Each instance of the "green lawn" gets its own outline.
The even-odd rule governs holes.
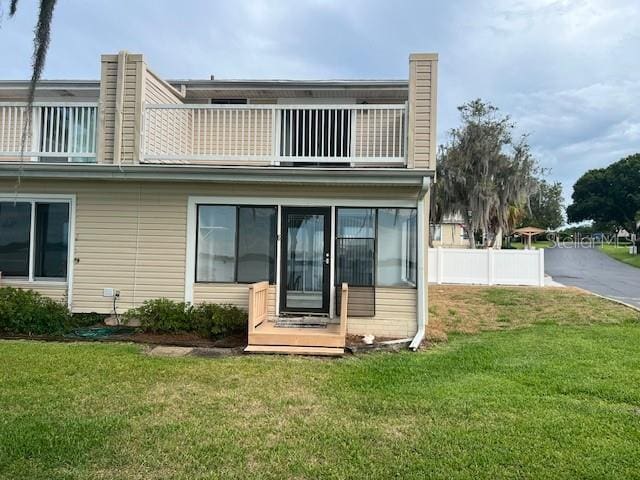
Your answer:
[[[550,248],[551,246],[551,242],[547,240],[541,240],[539,241],[532,241],[532,247],[540,249],[541,248]],[[516,249],[524,249],[526,245],[526,243],[522,243],[518,241],[513,241],[511,244],[512,247]]]
[[[591,296],[603,313],[581,325],[563,323],[549,310],[540,311],[537,324],[475,334],[449,333],[449,341],[418,353],[379,353],[334,360],[290,357],[244,356],[219,359],[147,357],[136,346],[121,344],[55,343],[0,340],[0,478],[14,479],[95,478],[99,479],[232,478],[365,478],[370,479],[495,478],[640,478],[640,326],[637,313]],[[472,290],[476,304],[484,298],[497,318],[533,289],[492,289]]]
[[[599,248],[609,256],[615,259],[632,266],[640,268],[640,255],[632,255],[628,253],[628,246],[603,245]]]

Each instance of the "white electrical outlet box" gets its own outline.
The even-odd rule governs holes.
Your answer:
[[[104,288],[103,291],[103,297],[113,297],[114,295],[114,289],[112,288]]]

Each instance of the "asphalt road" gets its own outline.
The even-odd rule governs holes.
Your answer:
[[[565,285],[575,286],[640,307],[640,268],[632,267],[611,258],[594,248],[550,248],[545,250],[545,272],[553,278],[553,280]]]

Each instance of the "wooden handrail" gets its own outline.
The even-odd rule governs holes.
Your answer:
[[[263,281],[249,285],[248,323],[249,331],[253,330],[267,319],[268,291],[269,284],[267,281]]]
[[[340,329],[341,335],[346,336],[347,331],[348,313],[348,283],[342,283],[341,288],[341,293],[340,316]]]

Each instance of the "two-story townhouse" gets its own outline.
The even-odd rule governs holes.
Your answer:
[[[323,347],[341,351],[346,333],[413,339],[413,348],[423,339],[427,316],[428,191],[434,175],[437,60],[436,54],[411,54],[408,81],[325,81],[163,80],[150,70],[140,54],[102,55],[100,81],[41,81],[29,123],[25,103],[28,81],[0,81],[0,267],[2,284],[32,289],[67,302],[73,312],[121,313],[149,299],[163,297],[179,301],[232,303],[256,312],[264,304],[260,322],[250,325],[250,342],[258,351],[295,346],[306,352]],[[286,317],[321,324],[314,328],[284,328]],[[343,291],[347,296],[346,311],[340,307]]]

